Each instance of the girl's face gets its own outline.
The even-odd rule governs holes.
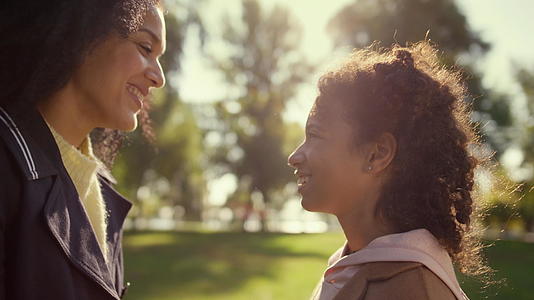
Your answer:
[[[166,35],[164,21],[161,9],[154,7],[145,16],[144,23],[137,32],[132,33],[126,38],[120,37],[117,33],[113,33],[107,38],[96,46],[86,57],[83,63],[76,71],[71,79],[70,85],[80,102],[78,106],[85,117],[90,126],[117,129],[127,131],[135,130],[137,123],[137,115],[152,88],[164,86],[165,80],[159,60],[165,49],[165,43]]]
[[[371,179],[368,173],[368,166],[363,152],[353,146],[354,130],[346,121],[342,113],[341,105],[335,101],[331,101],[326,108],[324,104],[318,109],[316,104],[310,113],[307,122],[305,132],[305,141],[288,157],[288,163],[295,168],[299,192],[302,196],[302,205],[305,209],[310,211],[330,213],[338,216],[343,213],[352,212],[360,206],[366,205],[363,201]]]

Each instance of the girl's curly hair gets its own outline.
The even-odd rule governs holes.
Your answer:
[[[459,71],[442,67],[437,51],[429,42],[425,41],[406,47],[395,45],[388,49],[379,48],[374,45],[366,49],[355,51],[350,58],[340,67],[323,75],[319,80],[318,107],[325,101],[340,101],[344,105],[348,122],[358,129],[354,133],[355,146],[371,141],[383,132],[390,132],[396,138],[398,146],[396,155],[391,165],[390,177],[384,185],[377,207],[377,214],[392,224],[399,233],[423,227],[430,231],[447,251],[461,272],[470,275],[487,274],[491,269],[485,265],[481,255],[481,243],[474,231],[473,222],[476,216],[474,198],[474,169],[485,160],[469,151],[478,145],[478,136],[470,119],[470,110],[468,94]]]
[[[101,41],[114,31],[124,37],[135,31],[142,25],[144,16],[151,7],[160,4],[160,0],[62,0],[30,1],[8,0],[3,2],[0,11],[0,54],[0,81],[4,83],[2,90],[3,94],[0,98],[0,105],[16,105],[29,108],[46,99],[65,86],[75,71],[83,62],[86,55]],[[104,161],[108,161],[115,151],[106,151],[113,148],[96,144],[96,150]],[[116,133],[100,136],[100,139],[106,139],[108,144],[112,140],[116,140],[114,148],[117,148]]]

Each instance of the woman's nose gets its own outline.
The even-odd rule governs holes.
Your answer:
[[[146,76],[151,82],[153,87],[158,88],[162,88],[165,84],[165,76],[160,63],[159,61],[155,61],[155,62],[147,71]]]

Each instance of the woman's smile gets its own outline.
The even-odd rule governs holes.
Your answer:
[[[138,111],[142,109],[144,100],[144,96],[140,89],[135,86],[131,84],[127,84],[127,85],[126,89],[134,102],[136,107]]]

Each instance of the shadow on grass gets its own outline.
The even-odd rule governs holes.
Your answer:
[[[151,296],[159,295],[163,298],[170,298],[177,295],[202,295],[219,294],[240,289],[247,281],[260,277],[270,279],[275,278],[285,257],[293,260],[301,258],[317,260],[326,263],[329,251],[325,252],[324,245],[318,245],[307,235],[304,239],[296,235],[261,233],[250,234],[242,233],[215,233],[159,232],[134,233],[125,234],[125,252],[126,280],[131,282],[128,299],[147,299]],[[317,235],[317,244],[325,239]],[[338,248],[337,243],[329,248]]]

